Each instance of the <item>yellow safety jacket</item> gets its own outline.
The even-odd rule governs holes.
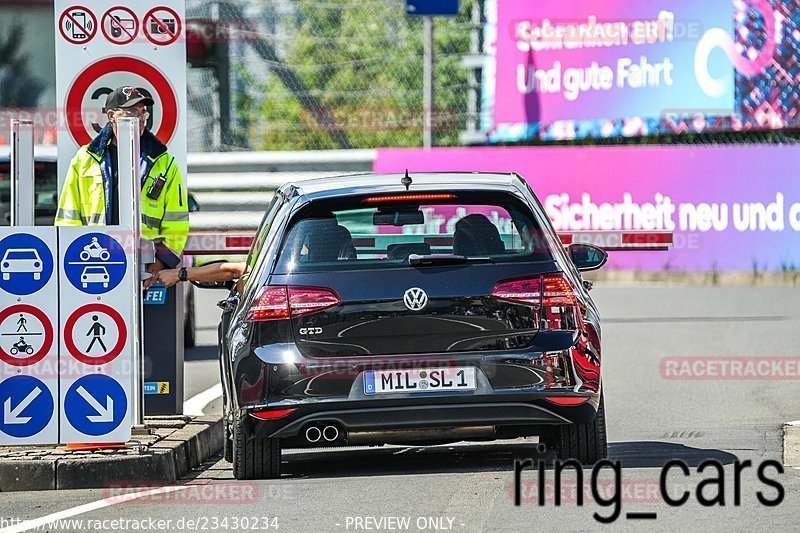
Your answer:
[[[142,220],[142,236],[157,243],[157,256],[170,267],[177,265],[187,240],[189,229],[188,196],[177,162],[167,151],[165,146],[150,131],[145,131],[140,143],[141,153],[142,198],[141,202]],[[111,138],[111,129],[109,124],[89,145],[81,147],[72,161],[61,193],[55,224],[61,226],[103,226],[110,224],[111,202],[118,199],[111,199],[111,161],[108,148]],[[166,181],[157,199],[148,198],[147,193],[159,176],[164,176]]]

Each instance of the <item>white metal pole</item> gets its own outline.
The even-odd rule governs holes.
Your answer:
[[[423,74],[424,78],[424,98],[423,105],[424,109],[423,118],[424,122],[423,126],[424,134],[423,145],[425,149],[433,147],[433,122],[434,116],[435,94],[434,87],[435,83],[434,22],[433,17],[427,16],[424,19],[424,70]]]
[[[34,153],[33,126],[31,121],[13,119],[11,123],[11,208],[11,226],[35,226]]]
[[[141,270],[140,252],[141,226],[140,206],[141,200],[140,169],[140,135],[139,118],[117,118],[119,181],[119,218],[121,228],[129,230],[131,237],[128,241],[131,245],[131,257],[130,266],[134,272],[135,280],[133,284],[131,296],[134,310],[132,322],[133,337],[132,406],[132,421],[135,428],[144,427],[144,406],[143,383],[144,370],[143,343],[143,331],[141,285],[139,274]]]

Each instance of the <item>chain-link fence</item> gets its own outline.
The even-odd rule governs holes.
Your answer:
[[[187,18],[217,20],[223,29],[219,36],[227,41],[229,64],[216,71],[212,68],[191,68],[189,75],[190,122],[195,135],[190,136],[190,150],[241,149],[264,150],[290,150],[422,146],[425,115],[423,104],[423,21],[406,15],[404,0],[251,0],[234,3],[203,0],[187,0]],[[468,111],[471,71],[463,66],[463,59],[476,45],[474,39],[480,35],[480,20],[473,22],[473,0],[462,0],[461,16],[435,19],[435,103],[431,121],[435,146],[459,145],[459,135],[476,111]]]

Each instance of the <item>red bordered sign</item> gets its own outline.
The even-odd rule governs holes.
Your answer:
[[[64,344],[71,355],[80,362],[89,365],[102,365],[110,362],[120,355],[127,342],[127,326],[121,315],[114,309],[108,305],[97,303],[93,303],[82,306],[70,315],[64,326]],[[79,319],[91,313],[107,315],[117,328],[117,339],[115,345],[109,348],[104,356],[93,356],[83,351],[74,342],[74,329]],[[86,336],[82,331],[81,337]]]
[[[147,80],[154,88],[156,92],[154,98],[161,107],[162,115],[161,123],[158,131],[153,133],[164,143],[168,145],[178,126],[178,101],[177,96],[172,86],[164,74],[152,65],[140,59],[126,56],[115,56],[106,58],[92,64],[79,74],[68,91],[66,101],[66,111],[68,128],[73,139],[80,146],[90,143],[92,139],[83,122],[83,100],[94,82],[104,75],[116,72],[125,72],[137,75]]]
[[[80,6],[72,6],[64,11],[59,18],[59,27],[62,37],[70,43],[77,45],[82,45],[87,43],[93,39],[97,31],[97,19],[90,9]]]
[[[9,365],[21,367],[28,366],[35,364],[42,360],[50,350],[54,340],[54,332],[52,324],[46,314],[40,308],[25,304],[18,304],[6,308],[0,311],[0,324],[13,315],[22,314],[26,314],[34,316],[42,324],[43,330],[43,341],[41,347],[36,352],[24,352],[29,356],[21,358],[6,352],[4,348],[0,347],[0,359]],[[24,338],[25,334],[20,332],[19,335]]]
[[[101,28],[104,35],[109,42],[116,45],[124,45],[134,41],[139,31],[139,21],[135,13],[127,7],[122,6],[118,6],[110,9],[104,14],[101,20]]]
[[[182,22],[176,11],[166,6],[161,6],[150,10],[143,19],[143,30],[146,37],[154,44],[162,46],[170,45],[176,41],[182,33]]]

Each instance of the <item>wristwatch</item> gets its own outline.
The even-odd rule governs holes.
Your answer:
[[[178,277],[181,282],[185,282],[188,280],[186,267],[181,267],[178,273]]]

